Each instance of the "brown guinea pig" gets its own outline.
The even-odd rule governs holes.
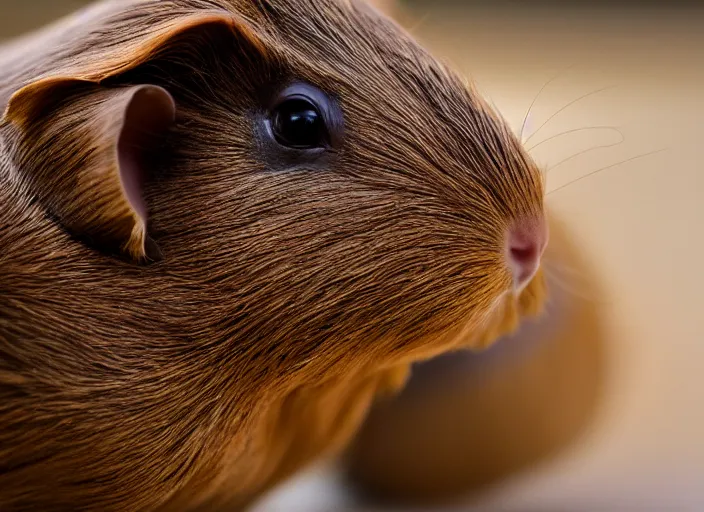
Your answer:
[[[544,288],[538,265],[547,239],[541,174],[503,120],[462,79],[434,59],[396,25],[364,2],[349,0],[115,0],[102,3],[0,49],[0,102],[5,108],[0,131],[0,510],[93,510],[106,511],[237,510],[312,459],[342,450],[359,425],[375,395],[401,387],[411,362],[460,347],[481,347],[517,325],[518,316],[539,311]]]

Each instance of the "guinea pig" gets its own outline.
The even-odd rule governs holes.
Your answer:
[[[548,238],[541,173],[502,118],[460,76],[436,60],[396,24],[358,0],[115,0],[103,2],[0,49],[0,104],[5,108],[0,128],[0,510],[103,511],[241,510],[273,485],[315,459],[340,452],[358,428],[375,396],[402,388],[411,363],[462,347],[481,348],[517,326],[520,316],[539,313],[545,293],[539,261]]]

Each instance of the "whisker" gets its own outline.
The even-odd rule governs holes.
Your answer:
[[[595,175],[609,169],[623,164],[631,161],[653,155],[659,153],[664,152],[670,148],[661,148],[663,149],[656,150],[642,154],[634,156],[616,163],[609,165],[588,173],[582,176],[547,193],[546,195],[549,195],[559,191],[573,184]]]
[[[575,296],[589,301],[593,303],[608,304],[613,301],[603,300],[598,297],[596,292],[591,284],[593,277],[557,257],[553,254],[545,258],[543,264],[543,270],[548,278],[555,281],[563,290]],[[584,288],[591,290],[589,294],[585,293]]]
[[[589,302],[593,304],[607,305],[612,303],[611,302],[602,300],[595,295],[586,293],[582,290],[581,290],[576,286],[569,284],[567,279],[545,266],[544,271],[549,281],[560,287],[566,293],[575,297]]]
[[[608,144],[605,144],[596,146],[582,150],[560,161],[546,170],[546,174],[558,167],[577,157],[596,150],[601,149],[613,147],[617,146],[621,144],[625,141],[625,136],[621,132],[622,138],[620,141]]]
[[[532,151],[536,148],[549,141],[567,134],[584,131],[593,130],[608,130],[617,132],[622,138],[621,143],[625,139],[624,134],[618,128],[611,126],[594,126],[590,127],[587,127],[571,129],[549,137],[537,143],[531,147],[526,149],[528,152]]]
[[[431,11],[427,10],[414,24],[407,29],[409,33],[410,34],[414,34],[418,30],[427,22],[431,15]]]
[[[572,279],[580,280],[585,282],[589,280],[587,275],[583,272],[575,268],[571,265],[551,254],[552,255],[546,255],[543,260],[543,266],[544,270],[552,271],[556,271],[564,274],[568,274]]]
[[[535,104],[543,92],[550,84],[556,80],[562,75],[574,67],[577,63],[573,63],[565,69],[559,72],[547,81],[540,89],[532,101],[525,115],[522,123],[519,137],[522,141],[524,133],[526,124],[529,116]]]
[[[571,106],[584,99],[593,95],[595,95],[606,90],[615,88],[617,86],[607,86],[591,92],[585,94],[570,102],[566,105],[561,108],[553,114],[544,122],[530,135],[522,143],[527,144],[530,140],[532,138],[553,119],[562,112]]]

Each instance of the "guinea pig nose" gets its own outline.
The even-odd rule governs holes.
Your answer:
[[[509,266],[513,274],[515,290],[521,291],[529,283],[538,270],[542,256],[548,241],[548,226],[543,216],[535,218],[525,218],[517,220],[509,230],[507,244],[507,255]]]

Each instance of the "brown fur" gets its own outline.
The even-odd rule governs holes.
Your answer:
[[[0,104],[8,103],[0,137],[0,510],[204,510],[241,508],[276,482],[315,458],[341,450],[359,425],[375,395],[401,387],[407,375],[409,363],[461,346],[483,346],[516,325],[520,313],[536,313],[543,299],[540,275],[517,301],[503,255],[505,231],[514,218],[542,214],[542,178],[504,122],[461,79],[431,57],[395,25],[362,3],[344,0],[135,0],[101,3],[77,22],[70,20],[0,52]],[[266,96],[293,78],[313,83],[337,98],[344,114],[345,138],[341,148],[315,169],[289,169],[269,159],[259,146],[252,126]],[[149,215],[124,200],[115,177],[115,120],[123,119],[114,98],[144,85],[166,90],[175,100],[177,121],[154,150],[143,192]],[[158,261],[148,253],[148,240],[158,247]]]

